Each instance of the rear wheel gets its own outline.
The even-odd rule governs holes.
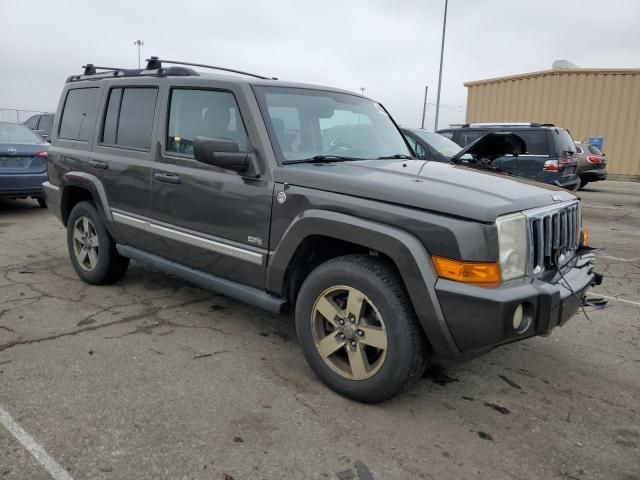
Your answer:
[[[582,180],[581,184],[579,188],[579,190],[581,190],[585,188],[589,183],[590,182],[586,181]]]
[[[39,197],[35,200],[37,200],[38,204],[41,208],[47,208],[47,204],[45,199],[43,197]]]
[[[300,290],[296,306],[296,325],[298,337],[305,356],[314,373],[327,385],[340,394],[357,401],[372,403],[384,401],[398,393],[407,382],[420,378],[426,366],[427,343],[402,282],[392,265],[379,258],[360,255],[350,255],[331,260],[319,266],[307,277]]]
[[[81,279],[90,284],[109,284],[117,281],[125,274],[130,260],[118,254],[114,242],[100,218],[95,206],[92,202],[82,201],[73,208],[69,216],[67,224],[67,239],[69,254],[74,268]]]

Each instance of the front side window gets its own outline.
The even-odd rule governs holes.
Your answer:
[[[24,123],[33,130],[36,130],[37,128],[38,120],[40,116],[38,115],[36,115],[31,117]]]
[[[99,98],[99,88],[92,87],[92,88],[73,89],[68,91],[62,115],[60,126],[59,137],[65,139],[89,142],[94,130],[97,115]]]
[[[43,115],[40,119],[38,129],[44,131],[45,133],[49,133],[52,129],[53,117],[52,115]]]
[[[169,112],[169,120],[166,144],[166,151],[193,156],[193,139],[198,136],[230,140],[238,144],[240,151],[247,151],[247,134],[233,93],[221,91],[189,89],[172,89]]]
[[[154,115],[157,98],[157,88],[140,87],[130,88],[115,88],[111,90],[107,106],[102,136],[102,142],[106,144],[132,148],[149,150],[151,143]]]
[[[279,160],[284,163],[309,160],[319,156],[329,156],[342,157],[349,160],[372,159],[397,155],[412,156],[402,135],[381,105],[371,100],[350,94],[310,89],[283,87],[255,87],[263,118],[268,127],[274,149]]]

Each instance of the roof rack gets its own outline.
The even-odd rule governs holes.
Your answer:
[[[145,76],[198,76],[199,74],[193,69],[181,67],[157,68],[151,69],[147,68],[143,69],[131,69],[116,67],[104,67],[91,64],[87,64],[82,67],[84,70],[82,74],[78,75],[73,75],[67,78],[66,83],[83,80],[98,80],[107,78],[122,77]]]
[[[491,122],[487,122],[483,123],[467,123],[461,126],[464,128],[475,127],[553,127],[556,126],[552,123],[521,122],[497,122],[495,123]]]
[[[159,59],[156,55],[146,59],[147,64],[145,69],[131,69],[116,67],[108,67],[98,66],[89,63],[81,67],[85,70],[79,75],[73,75],[67,78],[66,83],[83,80],[95,80],[118,77],[147,76],[199,76],[198,72],[190,68],[182,67],[189,66],[207,68],[228,72],[244,75],[261,79],[274,80],[278,79],[275,77],[269,77],[229,68],[203,64],[178,61]],[[177,66],[163,67],[163,63]]]
[[[162,68],[162,64],[183,65],[187,66],[207,68],[239,74],[261,79],[274,80],[278,79],[275,77],[268,77],[266,76],[229,68],[210,65],[197,63],[160,59],[156,56],[151,56],[147,61],[147,70]]]

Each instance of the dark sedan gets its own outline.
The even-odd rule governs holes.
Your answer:
[[[24,125],[10,122],[0,122],[0,198],[8,198],[13,199],[30,197],[36,199],[41,207],[46,207],[43,192],[42,183],[47,180],[47,150],[50,145]]]

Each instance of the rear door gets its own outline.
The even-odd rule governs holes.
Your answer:
[[[156,80],[151,79],[141,82],[132,79],[130,85],[121,81],[108,84],[103,97],[103,107],[94,149],[89,162],[89,170],[100,177],[114,220],[117,224],[119,232],[127,243],[140,248],[146,246],[148,234],[140,226],[140,222],[150,214],[150,182],[153,159],[153,137],[154,125],[157,119],[156,110],[159,103],[159,88]]]
[[[535,180],[541,180],[545,173],[543,169],[546,161],[550,159],[551,146],[547,129],[528,129],[503,130],[520,137],[525,142],[525,152],[517,157],[509,156],[502,157],[494,161],[494,165],[500,169],[515,175]]]
[[[264,287],[264,277],[269,234],[273,187],[273,181],[264,178],[245,178],[235,172],[195,161],[193,153],[193,139],[197,136],[228,139],[237,143],[241,151],[251,152],[252,148],[238,103],[241,92],[235,84],[221,84],[220,89],[188,86],[167,88],[162,117],[162,148],[155,152],[155,162],[152,174],[152,212],[154,239],[147,245],[153,253],[205,272],[260,288]]]

